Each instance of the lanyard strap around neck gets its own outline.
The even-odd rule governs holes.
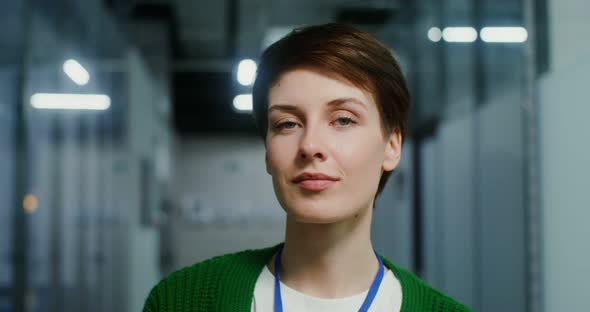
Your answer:
[[[369,308],[374,300],[384,275],[384,266],[382,261],[376,251],[374,251],[377,259],[379,263],[379,269],[363,303],[358,312],[366,312]],[[275,257],[274,267],[275,279],[274,307],[274,312],[282,312],[283,310],[281,293],[279,272],[280,266],[280,260],[284,244],[281,244]]]

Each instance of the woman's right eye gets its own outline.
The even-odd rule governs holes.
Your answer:
[[[275,129],[279,130],[286,129],[290,129],[294,128],[297,124],[295,122],[289,121],[284,122],[280,123],[275,126]]]

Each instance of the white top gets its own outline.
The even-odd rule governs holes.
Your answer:
[[[332,299],[326,299],[307,295],[297,291],[287,286],[281,282],[281,294],[283,302],[283,310],[286,312],[325,312],[330,311],[349,312],[357,312],[362,305],[368,292],[368,289],[362,293],[348,297]],[[391,270],[386,269],[384,276],[376,296],[368,311],[373,312],[399,312],[401,308],[402,296],[402,292],[401,285]],[[265,265],[263,270],[256,281],[253,299],[251,309],[252,312],[273,312],[274,308],[274,276]]]

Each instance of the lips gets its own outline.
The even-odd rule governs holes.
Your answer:
[[[320,191],[325,189],[329,187],[337,181],[341,179],[321,173],[313,173],[305,172],[293,178],[293,183],[297,184],[302,188],[309,191]]]

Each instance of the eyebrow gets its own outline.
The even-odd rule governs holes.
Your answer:
[[[326,103],[327,106],[338,106],[345,105],[351,103],[362,107],[363,109],[367,110],[366,104],[356,98],[352,97],[345,98],[340,98],[332,100]],[[287,111],[299,111],[299,108],[297,106],[286,104],[278,104],[270,106],[268,111],[269,113],[274,110]]]

